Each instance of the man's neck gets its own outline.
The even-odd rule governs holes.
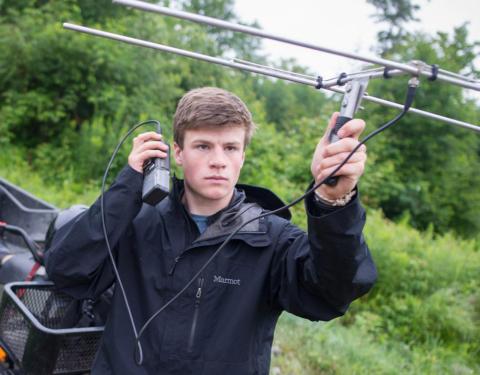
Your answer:
[[[205,199],[189,189],[186,185],[182,199],[182,202],[186,207],[190,213],[197,215],[210,216],[220,211],[228,206],[232,198],[234,191],[229,195],[222,199],[216,200],[209,199]]]

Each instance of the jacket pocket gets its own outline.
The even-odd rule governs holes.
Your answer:
[[[202,294],[202,289],[204,282],[204,277],[203,279],[202,277],[198,279],[197,284],[198,288],[196,294],[195,293],[194,307],[194,311],[191,328],[190,331],[188,343],[188,352],[192,352],[197,328],[198,318],[200,305]]]

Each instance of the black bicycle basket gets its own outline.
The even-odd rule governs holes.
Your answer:
[[[72,322],[69,318],[72,305],[78,302],[71,297],[64,293],[57,291],[52,282],[17,282],[6,284],[0,305],[0,339],[15,356],[16,361],[26,375],[69,374],[81,374],[89,371],[96,353],[103,330],[103,327],[72,328]]]

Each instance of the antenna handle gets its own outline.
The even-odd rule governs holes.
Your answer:
[[[330,132],[329,137],[329,142],[332,143],[336,142],[341,139],[337,136],[338,132],[344,124],[351,120],[352,118],[345,116],[341,116],[341,115],[337,117],[337,118],[334,126]],[[334,186],[337,184],[338,180],[338,176],[333,176],[328,179],[327,179],[325,183],[329,186]]]

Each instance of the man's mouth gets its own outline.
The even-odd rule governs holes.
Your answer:
[[[225,181],[229,180],[225,177],[221,176],[209,176],[204,179],[215,181]]]

